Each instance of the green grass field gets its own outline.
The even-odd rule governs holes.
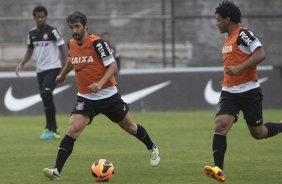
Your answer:
[[[122,131],[119,127],[112,123],[103,116],[98,116],[91,125],[87,127],[83,134],[76,142],[74,149],[63,170],[61,180],[57,183],[66,184],[85,184],[96,183],[91,175],[90,168],[93,162],[100,158],[105,158],[113,162],[115,169],[115,175],[108,183],[123,184],[193,184],[199,184],[218,183],[203,175],[202,170],[203,166],[213,164],[211,149],[214,125],[214,111],[187,111],[185,112],[154,112],[132,113],[132,117],[136,122],[140,122],[145,127],[159,147],[162,161],[158,167],[152,168],[149,163],[149,154],[144,145],[135,138]],[[0,121],[0,184],[39,184],[52,183],[41,174],[44,167],[48,167],[54,163],[60,140],[44,141],[39,140],[39,136],[43,128],[44,116],[1,116]],[[227,177],[226,183],[235,184],[252,184],[281,183],[282,179],[282,135],[259,141],[253,139],[250,135],[242,117],[233,127],[228,137],[228,148],[225,160],[225,173]],[[264,121],[278,121],[282,117],[281,110],[264,110]],[[59,130],[63,136],[68,124],[69,115],[58,115]]]

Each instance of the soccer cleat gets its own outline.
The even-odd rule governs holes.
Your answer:
[[[215,166],[213,167],[209,166],[205,166],[203,170],[205,174],[209,177],[221,182],[224,182],[225,181],[225,177],[224,173],[219,167]]]
[[[57,168],[52,169],[46,168],[43,169],[43,174],[47,177],[52,180],[59,180],[60,179],[60,175],[57,169]]]
[[[160,161],[160,156],[158,148],[156,145],[153,145],[152,149],[150,151],[150,163],[152,167],[154,167],[158,165]]]
[[[60,136],[59,132],[53,132],[53,135],[55,139],[60,139],[61,136]]]
[[[40,136],[40,139],[43,140],[51,140],[55,138],[53,132],[47,129],[46,128]]]

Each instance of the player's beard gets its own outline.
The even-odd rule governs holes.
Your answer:
[[[83,38],[84,34],[83,32],[81,33],[75,33],[72,35],[75,40],[79,42],[81,42]]]

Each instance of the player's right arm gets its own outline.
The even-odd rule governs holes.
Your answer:
[[[67,61],[63,69],[60,73],[56,78],[56,82],[58,83],[62,83],[65,82],[65,79],[69,72],[73,69],[73,65],[68,61]]]
[[[25,57],[21,59],[19,63],[16,67],[16,74],[19,78],[19,73],[22,69],[22,68],[25,64],[26,63],[29,61],[32,56],[33,52],[33,48],[27,48],[27,50],[24,56]]]

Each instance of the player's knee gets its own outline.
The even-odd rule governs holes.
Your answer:
[[[120,127],[130,134],[132,135],[136,134],[137,130],[136,124],[131,122],[122,122],[118,124],[120,125]]]
[[[257,140],[260,140],[265,138],[266,136],[263,134],[256,132],[255,133],[251,133],[252,137]]]
[[[226,132],[228,128],[228,127],[227,123],[225,123],[222,121],[216,121],[215,128],[215,132],[223,134],[226,134]]]
[[[127,132],[132,135],[135,135],[137,131],[137,125],[135,123],[131,123],[128,128],[128,131]]]
[[[73,127],[69,127],[69,129],[67,131],[67,135],[72,136],[70,137],[75,137],[75,138],[79,136],[79,130],[77,128]]]
[[[71,124],[68,129],[67,132],[68,135],[74,138],[80,137],[79,136],[82,130],[79,126],[74,126],[76,125]]]
[[[268,137],[268,131],[266,127],[264,126],[259,126],[257,127],[249,127],[250,132],[252,137],[257,140],[259,140],[264,139]]]

